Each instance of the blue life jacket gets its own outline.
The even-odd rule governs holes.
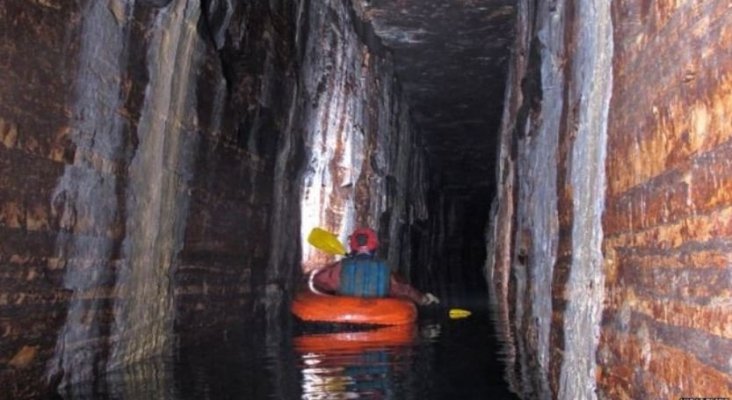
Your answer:
[[[383,262],[368,254],[360,254],[355,256],[346,258],[341,261],[340,286],[338,293],[342,295],[360,297],[384,297],[388,295],[390,280],[390,268]]]

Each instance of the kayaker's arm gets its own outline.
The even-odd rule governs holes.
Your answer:
[[[325,267],[315,272],[312,278],[312,281],[317,289],[332,292],[336,292],[340,286],[340,262],[336,262]]]
[[[419,305],[428,305],[434,303],[439,303],[439,299],[433,295],[429,293],[424,294],[410,285],[399,281],[393,273],[390,280],[390,290],[389,295],[393,297],[400,297],[407,298]]]

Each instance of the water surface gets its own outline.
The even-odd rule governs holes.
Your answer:
[[[77,385],[64,391],[63,399],[247,399],[419,399],[515,399],[503,380],[503,370],[487,311],[473,308],[474,314],[466,319],[450,320],[445,309],[423,312],[418,323],[410,327],[380,329],[366,332],[320,332],[316,329],[295,329],[280,344],[265,346],[253,340],[236,337],[220,342],[179,349],[174,356],[156,359],[111,374],[95,383]]]

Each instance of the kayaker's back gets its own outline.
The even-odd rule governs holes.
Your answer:
[[[346,258],[341,261],[340,286],[338,291],[339,295],[359,297],[385,297],[389,294],[390,268],[384,262],[368,254],[360,254]]]

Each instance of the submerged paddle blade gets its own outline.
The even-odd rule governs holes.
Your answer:
[[[452,319],[457,319],[466,318],[472,314],[470,311],[462,309],[450,309],[449,312],[449,317]]]
[[[319,249],[327,253],[334,255],[346,255],[346,249],[335,235],[323,229],[317,227],[312,229],[307,239],[310,244]]]

